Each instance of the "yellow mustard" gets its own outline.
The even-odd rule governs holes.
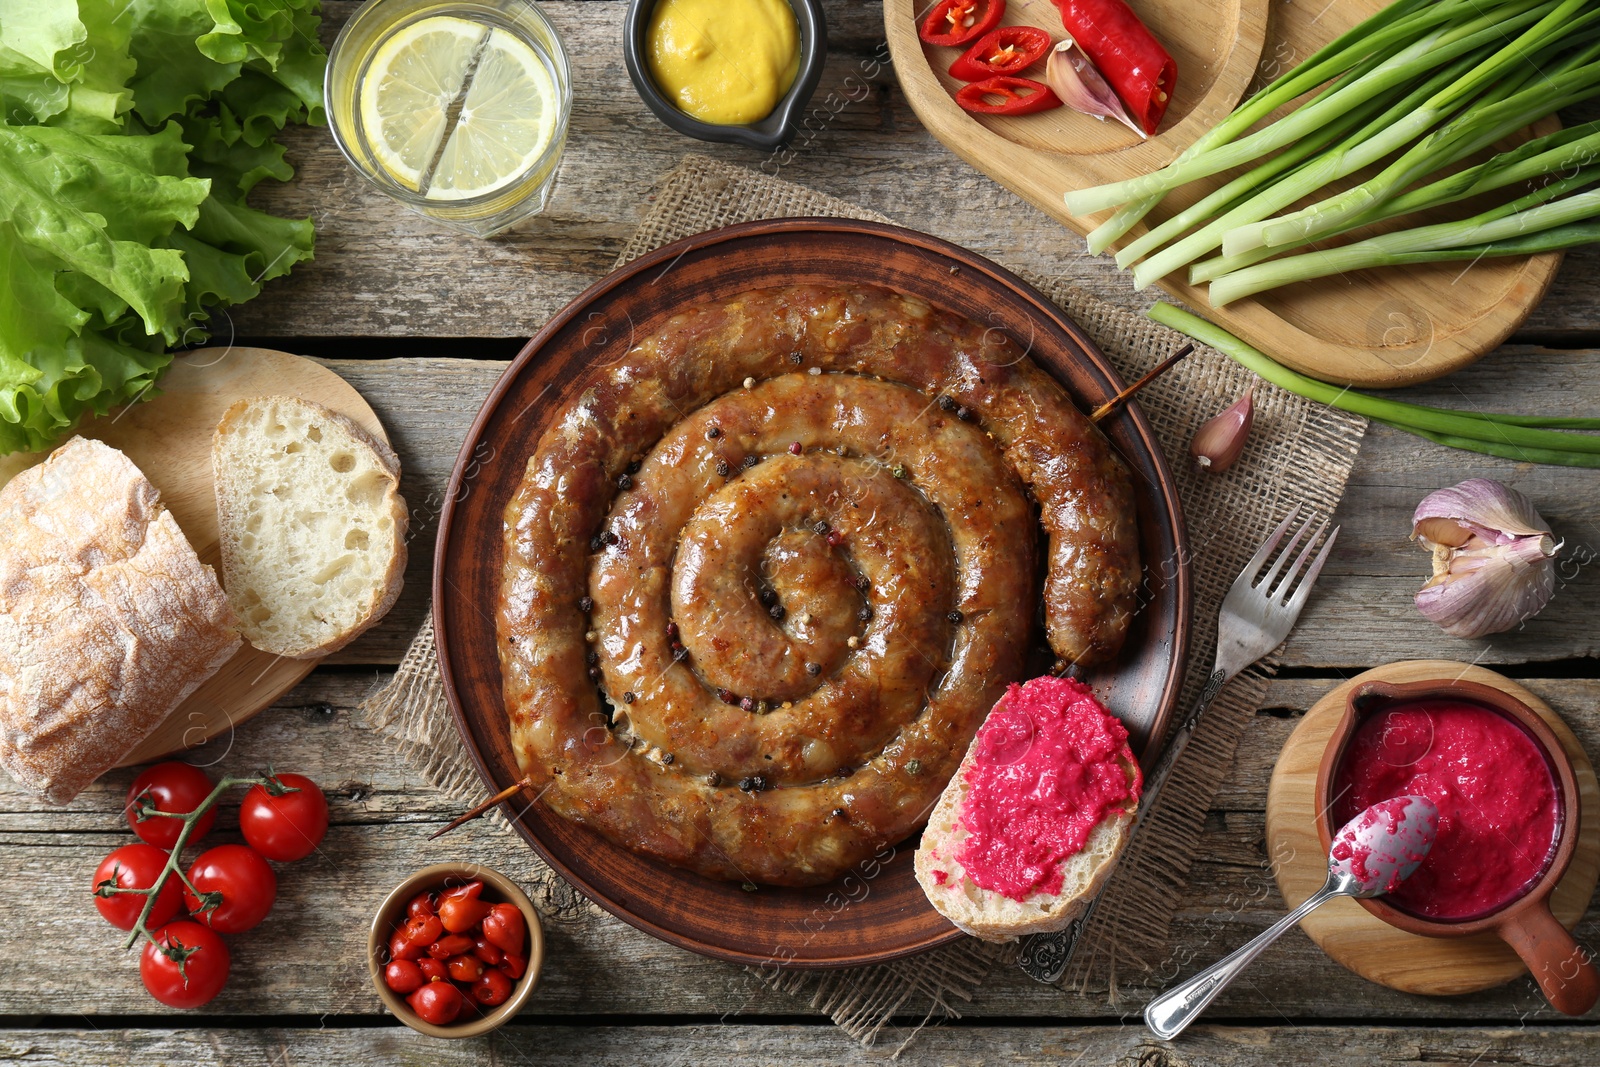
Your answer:
[[[723,125],[743,124],[757,121],[769,114],[790,88],[798,72],[800,58],[797,20],[787,0],[659,0],[653,11],[648,32],[648,63],[657,86],[680,110],[704,122]]]

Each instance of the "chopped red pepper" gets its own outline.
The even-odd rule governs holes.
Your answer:
[[[1146,132],[1153,134],[1159,125],[1175,89],[1177,70],[1174,60],[1123,0],[1056,0],[1065,27]]]
[[[1017,116],[1031,114],[1061,106],[1061,101],[1047,85],[1034,80],[1007,76],[996,76],[964,86],[955,94],[956,101],[964,110],[978,114]],[[990,97],[1001,97],[1000,103],[991,102]]]
[[[944,46],[963,46],[989,32],[998,24],[1005,11],[1005,0],[940,0],[924,21],[920,33],[921,40],[929,44]]]
[[[991,31],[976,42],[962,56],[958,57],[949,69],[951,76],[970,83],[998,75],[1014,75],[1033,65],[1045,56],[1051,45],[1049,32],[1036,27],[1019,25],[1001,27]]]

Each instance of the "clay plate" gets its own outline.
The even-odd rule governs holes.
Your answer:
[[[445,690],[465,743],[491,793],[519,779],[503,708],[494,616],[500,583],[503,511],[548,420],[599,372],[682,308],[760,287],[804,283],[885,285],[1008,332],[1066,387],[1081,407],[1092,407],[1119,390],[1120,379],[1085,334],[1037,291],[987,260],[935,238],[890,226],[834,219],[780,219],[731,226],[673,243],[617,270],[579,296],[530,341],[490,394],[463,444],[440,520],[434,580],[434,617]],[[520,832],[555,870],[612,913],[653,936],[703,954],[756,966],[829,967],[883,962],[929,949],[963,936],[929,906],[913,878],[911,838],[833,885],[804,889],[761,888],[751,892],[634,854],[534,803],[505,807]],[[1178,696],[1188,639],[1190,595],[1186,568],[1161,567],[1161,561],[1185,558],[1185,538],[1175,488],[1148,422],[1134,404],[1102,424],[1134,471],[1147,582],[1140,599],[1145,603],[1121,659],[1088,679],[1127,723],[1136,745],[1161,734]]]

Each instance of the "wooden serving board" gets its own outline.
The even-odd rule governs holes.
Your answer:
[[[380,421],[358,392],[341,377],[307,358],[267,349],[231,347],[198,350],[176,357],[155,398],[79,424],[74,434],[104,441],[125,453],[151,481],[202,561],[220,571],[220,544],[211,466],[212,434],[224,411],[239,399],[268,394],[289,394],[320,403],[353,419],[369,432],[387,441]],[[306,676],[320,660],[280,658],[245,644],[228,663],[196,690],[120,764],[129,766],[200,747],[263,709]],[[48,456],[49,452],[0,456],[0,485]]]
[[[1326,746],[1345,709],[1348,692],[1356,685],[1379,680],[1397,683],[1454,677],[1500,688],[1532,708],[1551,726],[1573,763],[1580,796],[1580,834],[1570,867],[1549,900],[1554,916],[1570,930],[1582,919],[1600,876],[1600,787],[1590,760],[1569,728],[1540,698],[1510,679],[1483,668],[1450,661],[1408,661],[1368,670],[1332,690],[1311,708],[1283,747],[1271,779],[1267,800],[1266,841],[1277,882],[1289,908],[1296,907],[1324,884],[1328,865],[1314,822],[1314,795],[1318,769]],[[1428,938],[1400,931],[1372,915],[1351,898],[1335,898],[1301,921],[1301,927],[1334,961],[1365,978],[1403,992],[1431,995],[1465,994],[1491,988],[1528,973],[1522,962],[1502,940],[1490,933],[1455,939]]]
[[[1099,121],[1064,107],[1021,118],[976,117],[961,110],[951,93],[962,84],[945,73],[960,50],[924,45],[918,35],[918,18],[928,7],[913,0],[884,0],[886,33],[897,76],[913,109],[929,131],[961,158],[1082,235],[1110,214],[1076,218],[1065,209],[1063,193],[1147,173],[1164,165],[1234,108],[1254,81],[1264,85],[1385,5],[1386,0],[1274,4],[1269,15],[1268,0],[1131,0],[1131,5],[1173,56],[1178,66],[1178,88],[1161,128],[1146,142],[1118,123]],[[1527,257],[1357,272],[1287,286],[1213,310],[1203,287],[1190,286],[1181,270],[1159,283],[1168,293],[1288,366],[1326,380],[1366,387],[1393,387],[1429,380],[1468,365],[1504,341],[1543,297],[1561,261],[1560,252]],[[1048,29],[1058,41],[1066,34],[1053,0],[1009,0],[1003,24],[1029,24]],[[1175,190],[1148,218],[1157,222],[1216,188],[1231,172]],[[1461,216],[1458,205],[1423,220]],[[1023,75],[1042,78],[1042,64]],[[1063,244],[1063,256],[1078,253]]]

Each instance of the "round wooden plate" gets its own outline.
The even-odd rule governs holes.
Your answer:
[[[1515,682],[1487,669],[1451,661],[1406,661],[1368,670],[1332,690],[1313,706],[1285,744],[1269,785],[1266,838],[1278,885],[1290,909],[1297,906],[1323,885],[1328,868],[1314,822],[1314,795],[1319,763],[1345,707],[1347,694],[1355,685],[1378,680],[1398,683],[1443,678],[1459,678],[1500,688],[1532,708],[1549,724],[1574,764],[1581,799],[1580,836],[1570,867],[1550,899],[1552,912],[1570,930],[1582,919],[1600,876],[1600,783],[1582,746],[1561,719],[1539,698]],[[1403,992],[1430,995],[1464,994],[1491,988],[1527,973],[1525,965],[1503,941],[1491,934],[1451,939],[1421,937],[1391,927],[1348,898],[1339,898],[1324,904],[1300,922],[1301,927],[1334,961],[1365,978]]]
[[[347,416],[381,439],[388,440],[378,418],[358,392],[338,375],[307,358],[272,350],[240,347],[218,347],[192,351],[176,358],[152,399],[79,424],[74,434],[100,440],[124,452],[152,483],[202,561],[220,570],[220,547],[211,462],[212,434],[224,411],[239,399],[269,394],[289,394],[320,403]],[[244,645],[222,669],[199,687],[119,765],[130,766],[199,747],[262,710],[306,676],[320,660],[282,658]],[[0,484],[47,457],[49,453],[14,454],[0,458]]]
[[[962,84],[946,74],[959,49],[924,45],[917,33],[930,4],[915,0],[884,0],[885,32],[896,75],[914,112],[933,135],[968,163],[1076,232],[1085,235],[1110,213],[1080,218],[1067,212],[1062,193],[1141,175],[1163,166],[1235,108],[1251,84],[1269,82],[1392,1],[1348,0],[1270,4],[1265,0],[1132,0],[1132,7],[1173,56],[1178,68],[1177,91],[1159,130],[1145,142],[1121,124],[1095,120],[1064,107],[1018,118],[975,117],[957,106],[952,93]],[[1469,364],[1502,343],[1541,300],[1562,260],[1561,252],[1480,261],[1465,269],[1450,263],[1360,271],[1284,287],[1211,309],[1205,285],[1190,285],[1183,269],[1156,284],[1231,332],[1299,371],[1340,384],[1388,388],[1430,380]],[[1009,0],[1002,23],[1038,25],[1060,41],[1066,32],[1052,0]],[[1230,171],[1176,190],[1148,218],[1153,225],[1210,192],[1237,173]],[[1421,225],[1462,216],[1459,210],[1448,208],[1403,223]],[[1550,118],[1534,128],[1542,135],[1560,127]],[[1141,223],[1116,248],[1147,230]],[[1041,79],[1043,64],[1023,73]]]
[[[1016,277],[982,258],[935,238],[894,227],[835,219],[780,219],[736,225],[679,241],[621,268],[579,296],[532,339],[493,390],[464,442],[440,521],[434,579],[434,621],[446,692],[465,741],[491,792],[519,780],[502,699],[494,613],[499,598],[503,511],[548,420],[602,369],[687,306],[761,287],[791,284],[876,284],[894,288],[1010,333],[1086,407],[1115,394],[1120,380],[1089,339],[1052,304]],[[961,936],[927,902],[913,879],[910,840],[837,884],[809,889],[762,888],[752,893],[632,853],[534,803],[505,806],[525,839],[563,876],[614,914],[649,934],[704,954],[758,966],[827,967],[879,962],[919,952]],[[1189,638],[1187,569],[1158,563],[1183,558],[1184,533],[1175,489],[1150,427],[1134,405],[1101,424],[1135,472],[1148,597],[1121,659],[1089,680],[1141,744],[1163,727],[1177,697]]]

